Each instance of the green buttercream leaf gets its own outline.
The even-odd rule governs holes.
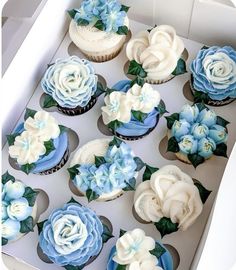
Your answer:
[[[117,120],[115,120],[111,122],[107,125],[109,129],[113,130],[114,131],[118,130],[117,129],[123,125],[123,123]]]
[[[106,163],[106,161],[104,157],[102,156],[95,156],[95,164],[97,168],[101,166],[101,165]]]
[[[134,177],[130,179],[129,182],[125,181],[126,185],[127,186],[122,189],[125,191],[131,191],[135,190],[136,183],[136,179]]]
[[[203,163],[204,163],[205,160],[204,157],[201,156],[197,154],[188,154],[188,158],[189,160],[195,168],[199,165]]]
[[[136,84],[137,84],[142,87],[144,85],[145,81],[144,79],[139,76],[138,76],[133,80],[131,82],[130,87],[131,87]]]
[[[50,140],[45,142],[44,141],[44,145],[46,149],[46,151],[45,156],[49,155],[54,149],[55,151],[54,142],[53,144],[53,139]]]
[[[30,117],[34,118],[34,116],[37,112],[37,111],[27,108],[26,107],[26,111],[24,116],[24,120],[28,120],[26,119]]]
[[[119,238],[123,236],[127,231],[120,229]]]
[[[207,190],[200,182],[194,179],[194,184],[198,189],[202,203],[204,204],[208,198],[210,194],[212,191]]]
[[[85,264],[81,266],[76,266],[70,265],[62,266],[67,270],[82,270],[85,266]]]
[[[178,223],[173,223],[170,218],[164,217],[160,219],[159,222],[154,223],[157,229],[160,232],[162,239],[165,235],[170,234],[177,231],[178,229]]]
[[[77,20],[76,21],[77,25],[83,26],[87,26],[89,23],[90,22],[84,19],[80,18]]]
[[[70,179],[73,180],[76,176],[77,175],[79,174],[79,170],[77,169],[81,166],[78,164],[74,165],[74,166],[67,169],[68,173],[69,171]]]
[[[201,102],[208,103],[209,99],[210,100],[208,95],[205,93],[198,91],[195,90],[194,93],[194,102],[197,103]]]
[[[121,7],[120,11],[125,11],[127,13],[129,11],[130,7],[129,6],[121,5]]]
[[[139,76],[142,78],[146,78],[147,76],[147,72],[143,69],[142,65],[138,63],[134,60],[130,61],[130,62],[128,70],[128,74]]]
[[[199,111],[200,112],[205,109],[208,109],[208,106],[207,108],[203,102],[199,102],[201,103],[196,103],[194,104],[198,107]]]
[[[127,35],[129,30],[127,26],[120,26],[118,29],[118,31],[116,33],[119,35]]]
[[[102,223],[103,227],[103,231],[102,235],[103,243],[105,243],[110,239],[114,237],[112,234],[112,233],[107,225],[103,224]]]
[[[38,233],[39,235],[43,229],[43,227],[44,223],[48,220],[44,220],[44,221],[37,223]]]
[[[227,145],[225,143],[221,143],[217,145],[216,144],[216,149],[212,152],[217,156],[222,156],[228,158],[227,153]]]
[[[23,196],[24,197],[26,198],[29,204],[29,206],[33,207],[35,204],[36,199],[39,192],[34,190],[30,187],[26,187]]]
[[[47,94],[46,94],[44,98],[43,104],[43,108],[48,108],[55,107],[59,104],[53,99],[53,97]]]
[[[158,260],[166,251],[166,249],[160,245],[160,244],[156,242],[155,244],[155,248],[149,252],[156,257]]]
[[[30,216],[28,218],[22,221],[20,221],[20,232],[22,233],[26,233],[32,231],[33,231],[33,218],[34,217]]]
[[[95,27],[100,30],[103,31],[105,30],[105,26],[103,22],[101,21],[103,20],[99,20],[95,23],[94,27]]]
[[[173,125],[176,120],[178,121],[179,119],[179,114],[177,113],[175,113],[169,116],[165,117],[167,121],[167,125],[168,129],[171,129]]]
[[[106,88],[104,88],[103,84],[101,82],[97,82],[97,88],[95,93],[95,97],[98,97],[104,93],[106,93]]]
[[[68,129],[68,128],[62,125],[59,125],[60,133],[61,134],[67,131]]]
[[[83,206],[81,204],[72,197],[71,197],[70,201],[66,202],[69,204],[70,203],[75,203],[81,205],[79,206]]]
[[[72,19],[74,19],[74,18],[76,14],[77,13],[75,9],[70,9],[72,10],[68,10],[67,12]]]
[[[204,45],[201,49],[202,50],[209,49],[209,46]]]
[[[168,141],[167,151],[175,153],[179,152],[180,148],[179,150],[179,147],[178,143],[175,137],[171,137]]]
[[[86,192],[86,196],[88,200],[88,202],[90,202],[97,199],[99,196],[97,193],[90,189],[89,188]]]
[[[25,173],[28,175],[36,166],[34,163],[28,164],[29,163],[22,165],[21,165],[20,169]]]
[[[121,144],[123,141],[117,137],[115,135],[112,140],[109,144],[110,147],[114,146],[114,145],[119,148]]]
[[[9,146],[14,145],[15,139],[17,136],[20,136],[20,133],[16,133],[14,134],[6,135],[8,144]]]
[[[217,116],[216,124],[217,124],[226,128],[227,125],[231,123],[230,122],[219,116]]]
[[[166,111],[166,106],[163,100],[162,99],[157,107],[158,111],[159,111],[159,115],[160,117],[166,113],[168,113],[167,109]]]
[[[136,157],[134,157],[134,160],[137,166],[135,170],[136,171],[140,171],[146,164],[140,159],[142,158]]]
[[[143,176],[142,181],[150,180],[152,174],[159,170],[159,168],[152,167],[146,164],[146,166]]]
[[[181,58],[180,58],[177,63],[177,65],[175,69],[172,73],[172,75],[179,76],[177,75],[181,75],[187,72],[186,65],[185,61]]]
[[[10,175],[8,171],[6,171],[2,176],[2,184],[5,185],[8,181],[12,180],[10,181],[15,182],[15,180],[14,176]]]
[[[8,239],[4,238],[3,236],[1,239],[1,245],[3,246],[7,244],[8,243]]]
[[[147,117],[149,115],[146,113],[144,113],[140,111],[135,111],[133,110],[131,111],[134,118],[140,122],[142,122],[142,124]]]
[[[115,270],[126,270],[126,268],[127,270],[126,265],[123,265],[117,264],[117,266]]]

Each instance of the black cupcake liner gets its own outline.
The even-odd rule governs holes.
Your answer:
[[[57,107],[58,111],[69,116],[74,116],[83,114],[90,110],[96,103],[97,99],[97,97],[92,96],[88,104],[84,107],[77,106],[76,108],[68,108],[62,107],[59,105],[57,105]]]
[[[210,99],[210,98],[209,96],[209,100],[205,102],[204,103],[210,106],[218,107],[226,105],[232,103],[235,99],[236,101],[236,99],[232,98],[229,98],[229,97],[225,99],[221,100],[216,100]],[[198,92],[203,92],[199,90],[198,90],[193,87],[193,81],[194,79],[192,74],[191,73],[190,82],[190,90],[193,96],[195,96],[195,95],[196,90]]]

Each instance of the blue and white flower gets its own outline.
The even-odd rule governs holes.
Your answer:
[[[218,125],[215,125],[211,126],[211,127],[209,131],[209,137],[214,140],[216,144],[218,144],[226,142],[228,138],[228,133],[227,135],[226,129],[225,127]]]
[[[204,137],[208,136],[209,132],[209,128],[204,124],[195,123],[191,128],[191,132],[194,137],[195,138],[199,140],[200,139]]]
[[[31,215],[32,211],[32,207],[30,207],[27,199],[23,197],[21,197],[21,198],[10,201],[8,206],[7,207],[7,213],[10,219],[15,220],[22,221],[26,219]]]
[[[199,114],[197,121],[201,123],[201,124],[205,124],[206,126],[211,127],[213,125],[215,125],[217,120],[217,116],[215,112],[206,108],[202,110]]]
[[[53,211],[46,222],[44,223],[42,231],[39,237],[39,244],[42,250],[50,260],[60,266],[70,265],[75,266],[81,266],[86,263],[92,257],[98,255],[102,247],[102,239],[103,227],[101,222],[93,211],[76,203],[69,203],[64,205],[61,209],[57,209]]]
[[[174,136],[175,137],[177,141],[179,141],[181,137],[188,134],[190,130],[191,126],[190,123],[188,123],[185,119],[181,119],[178,121],[177,119],[174,123],[172,127],[171,132],[172,136]]]
[[[8,203],[4,201],[2,201],[1,208],[1,220],[4,221],[7,219],[8,219],[8,215],[7,210]]]
[[[203,157],[206,158],[210,157],[213,153],[213,152],[216,148],[216,144],[214,140],[208,137],[204,138],[202,138],[198,143],[198,154]]]
[[[1,231],[2,237],[8,239],[8,240],[12,240],[15,239],[20,232],[20,222],[15,220],[8,219],[4,221],[2,221],[1,226]]]
[[[187,122],[192,123],[197,119],[199,113],[199,109],[198,109],[197,105],[194,105],[192,106],[188,104],[185,104],[182,108],[180,113],[179,115],[179,119],[185,119]]]
[[[25,191],[25,185],[21,182],[16,180],[16,181],[9,180],[4,186],[5,196],[5,200],[7,200],[18,199],[22,197]]]
[[[185,135],[181,137],[179,144],[178,143],[181,152],[185,154],[193,154],[197,152],[198,145],[198,141],[196,140],[195,139],[192,135]]]

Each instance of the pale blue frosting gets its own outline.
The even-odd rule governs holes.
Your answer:
[[[59,135],[56,139],[53,139],[53,142],[55,149],[52,151],[46,156],[44,155],[40,157],[38,161],[35,162],[36,167],[30,172],[35,173],[39,173],[45,171],[54,167],[60,162],[66,151],[68,147],[68,137],[67,132],[63,132],[63,133]],[[20,123],[16,128],[13,133],[22,133],[24,130],[24,123]]]
[[[218,144],[227,142],[228,135],[225,127],[216,124],[217,120],[217,116],[213,110],[206,108],[200,111],[199,110],[196,104],[191,106],[187,104],[182,107],[180,114],[179,115],[179,120],[174,122],[171,129],[171,135],[175,138],[178,143],[181,152],[185,154],[193,154],[198,153],[201,157],[207,158],[212,155]]]
[[[164,270],[173,270],[173,261],[172,257],[170,253],[165,247],[163,244],[158,241],[157,243],[163,247],[166,251],[159,259],[158,257],[158,266],[162,267],[163,269]],[[116,270],[116,269],[118,265],[117,263],[113,261],[113,257],[115,256],[116,252],[116,247],[114,246],[111,250],[108,261],[106,270]]]
[[[88,104],[92,97],[95,93],[97,88],[97,76],[94,69],[92,65],[89,61],[85,59],[81,59],[76,56],[72,56],[66,59],[57,59],[55,63],[49,66],[41,82],[41,85],[45,93],[51,96],[61,107],[70,108],[76,108],[77,106],[84,107]]]
[[[102,240],[103,226],[101,222],[95,213],[90,209],[80,205],[76,203],[68,203],[61,208],[53,211],[44,225],[39,237],[39,244],[42,250],[47,256],[50,260],[60,266],[70,265],[77,266],[81,266],[87,263],[90,258],[99,254],[99,253],[102,248]],[[81,247],[67,254],[62,254],[58,252],[55,248],[54,230],[53,227],[55,223],[65,215],[78,217],[85,226],[87,231],[88,235]],[[77,235],[74,231],[74,235],[71,239],[71,245],[73,245],[76,241],[80,241],[80,231]],[[65,224],[61,224],[61,230],[66,229],[70,224]],[[70,241],[67,236],[61,235],[62,238],[65,238],[66,242]],[[68,244],[67,248],[70,248]]]
[[[141,136],[147,133],[150,129],[154,128],[158,120],[157,118],[159,114],[158,110],[156,107],[155,109],[149,113],[144,121],[145,122],[141,122],[136,119],[132,116],[130,122],[128,123],[122,123],[122,126],[116,129],[116,132],[122,135],[127,136]],[[131,81],[129,80],[121,80],[111,88],[119,91],[126,92],[130,89],[130,85]]]
[[[126,12],[125,11],[121,11],[121,4],[116,0],[85,0],[81,3],[81,7],[79,9],[75,9],[76,13],[74,20],[77,22],[81,19],[85,20],[90,23],[91,22],[96,22],[97,20],[101,20],[105,27],[105,31],[108,32],[117,32],[119,27],[124,25],[124,20],[126,16]]]
[[[220,47],[214,46],[207,49],[203,49],[199,51],[195,60],[191,63],[190,69],[193,75],[193,87],[198,91],[206,93],[211,99],[216,100],[221,100],[225,99],[229,97],[232,98],[236,98],[236,51],[232,47],[228,46]],[[229,70],[219,77],[216,73],[216,67],[213,66],[217,64],[218,66],[220,62],[228,65]],[[207,74],[203,64],[204,59],[209,56],[212,56],[212,58],[208,65],[208,71],[211,76],[210,79],[208,74]],[[230,63],[223,59],[222,58],[222,53],[228,56],[234,63]],[[217,82],[217,77],[221,80]],[[225,67],[221,67],[223,71]],[[213,82],[212,78],[216,80]]]
[[[106,162],[98,167],[94,164],[81,164],[78,169],[79,172],[73,180],[74,184],[81,190],[85,192],[90,189],[100,196],[105,193],[109,193],[117,189],[121,189],[125,188],[130,181],[135,175],[137,166],[134,159],[130,146],[126,143],[122,142],[119,147],[115,145],[109,147],[104,157]]]

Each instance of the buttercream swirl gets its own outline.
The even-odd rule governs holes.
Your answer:
[[[147,78],[154,80],[162,80],[167,78],[173,72],[177,65],[179,59],[184,50],[184,45],[182,40],[177,36],[175,31],[173,27],[166,25],[161,25],[153,28],[150,32],[146,31],[140,33],[129,41],[126,48],[126,53],[129,60],[134,60],[140,64],[141,64],[144,69],[147,73]]]
[[[97,76],[93,67],[89,61],[85,59],[81,59],[76,56],[72,56],[66,59],[57,59],[55,63],[48,68],[41,82],[42,87],[45,93],[50,95],[60,106],[68,108],[76,108],[77,106],[84,107],[87,105],[91,98],[95,94],[97,87]]]

